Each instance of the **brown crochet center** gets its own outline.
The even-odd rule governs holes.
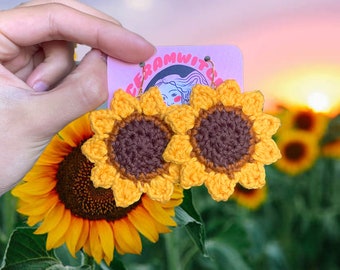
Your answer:
[[[66,208],[70,210],[73,215],[86,219],[93,220],[97,220],[104,219],[109,221],[113,221],[124,217],[141,202],[139,201],[128,207],[127,208],[117,207],[114,199],[112,189],[95,188],[92,181],[90,179],[91,171],[94,165],[81,153],[81,145],[73,149],[59,165],[56,177],[57,181],[56,190],[59,196],[59,198],[64,204]]]
[[[124,177],[131,180],[149,182],[150,180],[158,175],[168,172],[169,163],[165,162],[162,156],[165,149],[171,138],[172,134],[168,125],[156,116],[148,116],[135,113],[120,121],[115,123],[114,127],[108,138],[107,143],[109,157],[109,161],[115,166]]]
[[[252,130],[252,121],[244,114],[240,108],[224,106],[223,104],[218,104],[207,110],[201,110],[193,128],[190,133],[191,143],[193,147],[193,155],[197,157],[199,161],[206,166],[206,170],[210,170],[221,173],[227,174],[230,178],[234,178],[234,172],[239,171],[242,166],[247,162],[252,162],[252,155],[254,151],[254,146],[256,141],[254,132]]]

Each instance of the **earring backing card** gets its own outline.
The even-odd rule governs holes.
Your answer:
[[[153,86],[157,86],[161,91],[164,101],[168,106],[174,104],[186,104],[189,100],[192,87],[197,84],[210,85],[212,81],[215,87],[222,83],[226,79],[232,79],[236,81],[242,90],[243,88],[243,67],[242,54],[238,47],[231,45],[214,45],[210,46],[161,46],[157,47],[157,53],[141,65],[125,63],[112,58],[108,57],[108,79],[109,97],[108,104],[109,104],[113,94],[118,89],[122,89],[133,96],[140,95],[141,85],[144,92]]]

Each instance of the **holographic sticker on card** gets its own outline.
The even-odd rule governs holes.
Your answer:
[[[149,59],[144,62],[144,71],[141,66],[142,65],[125,63],[112,58],[108,57],[108,75],[109,103],[114,92],[119,89],[122,89],[134,96],[137,95],[142,87],[143,92],[148,90],[151,86],[157,86],[161,91],[164,101],[167,105],[188,103],[192,87],[197,84],[210,85],[212,81],[217,86],[225,80],[230,79],[235,79],[243,90],[243,64],[241,51],[236,46],[230,45],[214,45],[212,46],[161,46],[157,47],[157,53]],[[214,65],[204,59],[208,56]]]

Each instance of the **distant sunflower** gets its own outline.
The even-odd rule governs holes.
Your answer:
[[[257,189],[247,189],[242,186],[243,185],[237,184],[236,184],[234,192],[231,197],[233,199],[240,205],[251,210],[255,210],[259,208],[265,201],[267,196],[267,189],[265,185],[264,187]]]
[[[180,183],[182,187],[187,189],[193,186],[199,186],[204,183],[214,200],[227,200],[234,190],[235,186],[238,182],[247,188],[261,188],[265,183],[265,174],[264,165],[271,164],[281,157],[280,151],[271,137],[277,130],[280,124],[279,118],[263,113],[263,96],[259,91],[241,93],[236,81],[230,80],[223,83],[215,90],[208,86],[197,85],[193,88],[190,99],[190,105],[173,106],[166,118],[175,132],[163,155],[164,160],[181,165],[180,178]]]
[[[308,108],[291,108],[283,112],[281,116],[282,128],[278,131],[282,131],[284,132],[289,129],[294,129],[301,130],[313,133],[319,138],[323,136],[325,132],[327,127],[328,119],[324,114],[315,112]]]
[[[282,154],[282,158],[275,163],[275,166],[282,171],[291,175],[296,175],[305,171],[312,167],[319,153],[318,138],[309,132],[305,131],[297,130],[290,130],[280,134],[277,139],[277,144],[280,149]]]
[[[81,144],[92,136],[88,115],[85,115],[64,128],[58,135],[54,137],[30,172],[25,177],[23,183],[13,189],[12,194],[19,198],[18,212],[29,217],[27,222],[30,227],[42,222],[34,233],[39,234],[47,234],[47,241],[46,246],[47,250],[58,247],[65,243],[72,255],[76,257],[76,252],[82,249],[99,263],[103,258],[108,265],[113,259],[115,249],[122,254],[127,253],[140,254],[142,247],[140,233],[153,242],[157,241],[160,233],[170,232],[169,226],[177,226],[172,218],[174,214],[174,208],[182,202],[182,190],[176,186],[171,198],[168,202],[163,204],[152,200],[144,194],[137,202],[126,208],[117,207],[111,189],[95,188],[90,178],[91,171],[93,164],[81,153]]]
[[[165,202],[169,200],[172,194],[174,185],[178,180],[179,168],[177,164],[169,163],[164,160],[162,155],[173,133],[169,124],[163,119],[170,107],[166,106],[158,89],[153,87],[137,98],[121,90],[116,91],[112,100],[110,109],[94,111],[90,114],[91,127],[96,134],[81,147],[83,152],[95,165],[92,171],[91,179],[95,187],[112,188],[117,206],[126,207],[138,201],[144,192],[154,200]]]
[[[326,157],[333,158],[340,158],[340,139],[335,139],[337,140],[330,141],[322,145],[321,150],[322,155]]]

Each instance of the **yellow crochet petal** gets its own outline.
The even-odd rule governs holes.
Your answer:
[[[116,178],[119,178],[119,175],[114,167],[106,163],[102,164],[101,164],[94,167],[93,168],[91,172],[91,179],[93,183],[94,187],[98,188],[99,187],[106,188],[111,188]]]
[[[227,175],[223,174],[220,174],[216,173],[218,174],[211,174],[210,173],[209,178],[207,178],[205,182],[205,186],[207,187],[209,193],[214,200],[219,201],[226,201],[233,194],[235,185],[236,185],[237,181],[236,179],[230,179]]]
[[[238,105],[242,106],[242,110],[245,114],[249,116],[252,115],[256,115],[260,113],[262,113],[264,102],[264,98],[263,94],[259,91],[254,91],[250,92],[246,92],[241,95],[238,100],[237,105]]]
[[[180,179],[180,184],[184,189],[188,189],[192,187],[193,186],[201,186],[206,180],[210,174],[207,173],[203,164],[200,163],[197,159],[198,158],[192,158],[191,160],[182,165]]]
[[[239,86],[235,80],[228,80],[226,81],[217,87],[219,88],[216,89],[218,97],[218,98],[222,103],[225,106],[235,106],[236,103],[241,93]]]
[[[258,161],[266,165],[268,165],[276,161],[281,158],[281,154],[279,149],[275,142],[275,141],[270,138],[266,139],[263,139],[255,145],[255,151],[253,155],[253,158]]]
[[[271,115],[263,113],[255,118],[255,120],[253,124],[253,129],[259,136],[263,138],[266,137],[270,137],[275,134],[278,129],[280,126],[280,119]]]
[[[102,163],[106,162],[107,158],[107,147],[106,143],[102,140],[98,140],[96,135],[86,141],[82,146],[81,149],[83,154],[93,163]]]
[[[112,186],[112,188],[116,204],[119,207],[127,207],[139,200],[143,192],[139,189],[135,182],[132,181],[127,179],[124,179],[117,177],[114,182]]]
[[[179,165],[174,163],[170,163],[169,166],[169,170],[168,174],[164,174],[163,177],[169,181],[171,181],[173,183],[178,183],[179,181],[180,170],[181,166]]]
[[[263,165],[257,162],[253,163],[246,163],[242,168],[240,172],[236,172],[235,174],[235,178],[238,179],[239,183],[246,188],[250,189],[254,189],[261,188],[265,185],[265,170]]]
[[[173,192],[174,188],[174,187],[173,183],[167,180],[160,176],[157,176],[148,183],[144,184],[144,189],[148,196],[153,200],[159,201],[161,202],[165,202],[169,201]]]
[[[174,105],[169,108],[168,113],[166,113],[164,120],[172,129],[176,134],[186,134],[186,132],[194,127],[196,117],[198,116],[198,112],[196,112],[193,108],[188,105],[183,104],[185,105]]]
[[[190,160],[190,154],[192,151],[192,147],[189,141],[189,136],[187,135],[173,135],[164,152],[163,155],[164,160],[168,162],[173,162],[179,164],[185,163],[186,162]]]
[[[141,114],[141,109],[140,105],[139,100],[128,93],[120,89],[119,88],[114,94],[110,107],[112,111],[114,117],[120,120],[125,118],[130,115],[134,112],[137,111]]]
[[[140,102],[142,110],[145,115],[163,115],[163,114],[167,107],[158,88],[156,87],[152,87],[140,96]]]
[[[165,121],[172,129],[176,134],[186,134],[187,131],[193,128],[195,121],[196,117],[198,116],[198,112],[195,111],[191,106],[187,105],[183,104],[185,105],[175,105],[171,106],[166,114],[164,119]]]
[[[97,134],[102,135],[107,134],[111,132],[114,124],[114,116],[111,110],[97,110],[90,113],[91,129]]]
[[[194,109],[194,110],[198,111],[201,109],[206,110],[216,104],[217,100],[217,95],[216,91],[209,86],[203,85],[195,85],[192,90],[190,98],[190,104]]]

